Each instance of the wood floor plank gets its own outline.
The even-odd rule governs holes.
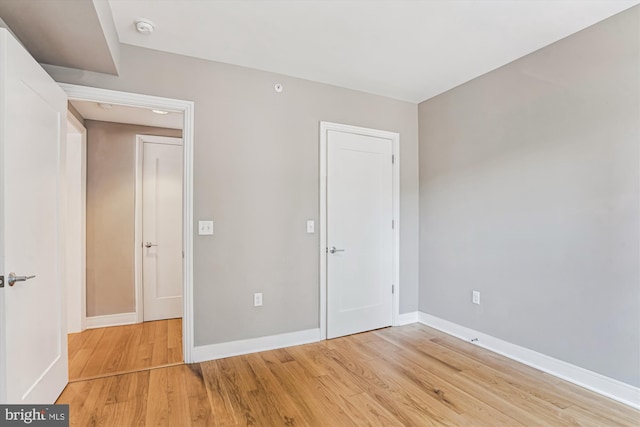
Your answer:
[[[463,370],[458,370],[463,366],[459,365],[452,370],[450,364],[434,363],[424,363],[427,358],[417,346],[414,352],[407,351],[402,353],[398,358],[412,362],[422,365],[420,369],[445,379],[447,383],[477,399],[486,399],[494,408],[526,425],[543,425],[550,422],[557,422],[561,413],[561,409],[531,393],[514,386],[509,380],[504,380],[499,371],[481,363],[468,363]],[[483,378],[482,387],[478,386],[477,382],[478,378]],[[513,405],[514,401],[518,401],[518,405]],[[459,361],[461,355],[457,355]],[[455,359],[452,355],[449,359]],[[566,425],[564,422],[558,425]]]
[[[101,339],[104,333],[104,329],[94,329],[92,330],[87,330],[81,333],[70,334],[73,338],[69,341],[73,344],[68,348],[69,368],[69,373],[71,380],[80,377],[91,357],[98,343]]]
[[[108,343],[105,343],[105,347],[97,347],[94,353],[94,357],[102,356],[103,362],[98,372],[111,374],[114,373],[121,372],[120,367],[126,365],[125,353],[127,348],[132,345],[134,345],[131,341],[133,333],[133,329],[128,325],[125,326],[116,328],[109,328],[112,330],[105,332],[105,334],[109,333],[109,339]]]
[[[119,348],[121,354],[118,365],[114,369],[115,372],[122,372],[132,368],[137,368],[144,367],[139,365],[137,354],[138,349],[142,332],[140,327],[134,327],[129,330],[129,333],[124,342],[124,345]]]
[[[558,398],[549,398],[549,401],[562,401],[561,407],[567,407],[574,403],[586,409],[590,409],[608,413],[618,423],[625,425],[629,423],[633,425],[640,425],[640,420],[638,416],[630,413],[625,405],[603,397],[597,394],[525,365],[514,362],[501,355],[485,350],[477,346],[466,343],[456,338],[444,334],[432,341],[476,360],[482,360],[483,364],[501,373],[498,375],[507,376],[514,387],[535,390],[531,393],[548,396],[560,394],[565,397]]]
[[[345,405],[349,405],[350,410],[356,410],[364,415],[366,422],[359,425],[380,426],[391,426],[400,425],[396,417],[377,402],[374,399],[369,393],[361,393],[347,398],[342,397]],[[330,378],[332,382],[334,379],[330,377],[325,378],[322,378],[323,383],[330,387],[330,384],[326,384],[329,379]]]
[[[69,379],[72,381],[82,377],[82,373],[91,357],[93,353],[93,349],[86,348],[82,348],[75,352],[73,356],[69,355]]]
[[[571,425],[600,427],[603,426],[612,426],[625,425],[625,423],[621,423],[613,417],[592,411],[590,411],[576,405],[574,405],[562,410],[561,419]],[[640,418],[637,417],[635,420],[627,420],[640,426]]]
[[[551,403],[560,408],[566,408],[572,404],[571,400],[567,399],[565,395],[556,390],[557,378],[532,368],[519,364],[515,367],[511,366],[512,362],[505,357],[491,352],[481,359],[485,362],[480,363],[473,353],[480,349],[480,354],[486,354],[485,350],[444,334],[431,328],[423,327],[419,331],[426,334],[428,330],[428,336],[435,339],[423,341],[418,346],[419,350],[441,360],[445,360],[449,364],[465,371],[474,370],[480,374],[484,373],[489,376],[501,378],[505,381],[510,381],[513,386],[534,394],[538,397]],[[466,350],[460,351],[460,347],[451,344],[457,341],[457,345],[462,345]],[[523,381],[513,381],[514,377]],[[440,340],[444,337],[449,337],[444,341]]]
[[[257,388],[249,393],[252,400],[259,419],[271,420],[272,425],[295,425],[296,420],[303,420],[303,418],[293,401],[287,387],[283,386],[272,373],[264,360],[258,353],[245,356],[249,366],[254,374]]]
[[[204,362],[200,364],[202,371],[205,387],[216,426],[255,425],[255,419],[248,405],[244,400],[244,396],[238,392],[233,382],[233,376],[229,382],[229,377],[225,372],[230,371],[225,366],[225,360],[215,360],[217,361]]]
[[[640,426],[640,412],[636,410],[490,352],[421,325],[407,325],[322,342],[189,365],[174,366],[68,384],[57,403],[69,403],[71,426],[336,426],[509,426]],[[128,341],[144,345],[155,345],[154,340],[164,328],[151,324]],[[166,350],[175,344],[176,325],[167,326]],[[75,355],[81,354],[83,347],[75,336],[73,343]],[[129,359],[132,353],[124,352],[124,359]]]
[[[425,393],[438,400],[459,414],[461,419],[465,419],[465,424],[484,425],[490,426],[497,425],[523,425],[505,413],[500,411],[478,398],[466,392],[456,384],[456,378],[463,372],[417,351],[410,347],[390,355],[378,350],[373,344],[370,351],[375,354],[377,358],[394,367],[401,375],[409,380]]]
[[[171,319],[172,321],[168,322],[167,328],[168,340],[167,344],[168,354],[168,361],[183,360],[182,345],[182,319]]]
[[[363,389],[353,382],[350,377],[350,373],[344,367],[327,355],[331,353],[328,347],[325,343],[319,343],[312,346],[301,346],[289,348],[289,352],[294,355],[298,363],[297,367],[308,375],[319,377],[332,377],[345,395],[350,396],[362,393]],[[302,373],[299,377],[303,376]]]
[[[187,396],[189,404],[189,411],[191,423],[193,427],[203,427],[215,425],[213,413],[210,406],[202,371],[200,364],[191,364],[183,367],[187,392]]]
[[[629,407],[621,403],[602,396],[573,384],[563,381],[559,381],[555,384],[555,388],[559,391],[566,394],[567,398],[572,399],[575,403],[573,406],[579,407],[584,410],[605,416],[608,419],[613,420],[613,424],[620,425],[629,425],[640,426],[640,412],[629,410]]]
[[[182,348],[182,324],[181,319],[169,319],[138,324],[86,330],[80,333],[69,335],[69,378],[71,382],[98,378],[106,376],[183,363]]]
[[[169,407],[168,384],[169,368],[150,371],[149,380],[149,389],[154,391],[147,400],[147,405],[145,421],[145,426],[154,427],[169,427]]]
[[[183,365],[166,369],[168,376],[167,386],[169,421],[168,426],[179,426],[191,427],[191,420],[185,376],[185,370]],[[160,370],[156,369],[151,371],[151,375]]]
[[[337,351],[332,351],[330,356],[345,368],[351,375],[352,380],[378,401],[385,409],[391,413],[404,425],[419,425],[420,421],[426,425],[440,426],[444,425],[455,426],[455,422],[442,417],[440,413],[434,411],[430,404],[438,402],[424,395],[420,401],[416,399],[394,379],[392,375],[385,373],[384,366],[379,365],[375,366],[364,364],[361,359],[356,363],[352,357],[346,356]],[[454,411],[447,414],[453,418],[457,418]],[[396,379],[403,382],[403,378]]]
[[[107,405],[102,408],[100,415],[100,425],[112,427],[114,426],[125,427],[137,427],[145,425],[145,415],[146,409],[145,402],[141,401],[128,401]]]
[[[277,355],[270,352],[264,352],[259,354],[268,365],[273,375],[288,392],[293,402],[299,410],[304,421],[301,421],[295,424],[301,424],[318,425],[324,422],[329,423],[335,415],[335,411],[330,411],[326,404],[325,400],[320,398],[316,391],[318,387],[317,379],[320,377],[309,375],[310,371],[304,370],[298,360],[289,361],[284,364],[279,362]],[[337,387],[333,393],[340,394],[341,390]]]
[[[154,340],[155,340],[156,328],[160,323],[155,321],[150,322],[144,322],[140,325],[142,329],[141,339],[141,343],[148,344],[153,344]]]
[[[167,322],[156,322],[155,337],[154,335],[153,342],[154,346],[153,351],[151,364],[156,366],[168,363],[168,331]]]

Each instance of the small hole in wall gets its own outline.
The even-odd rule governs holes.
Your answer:
[[[283,85],[279,83],[275,84],[274,88],[277,93],[281,93],[283,90]]]

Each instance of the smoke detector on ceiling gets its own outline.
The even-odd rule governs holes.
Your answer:
[[[147,19],[142,18],[135,20],[135,26],[137,31],[142,34],[150,34],[154,31],[155,27],[155,24],[151,21]]]

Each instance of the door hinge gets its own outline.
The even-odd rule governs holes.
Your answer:
[[[4,276],[2,275],[0,275],[0,288],[3,288],[4,286]]]
[[[392,220],[392,229],[396,228],[395,227],[395,222],[396,221]]]
[[[392,284],[392,294],[396,293],[395,292],[395,286],[396,285]]]
[[[395,162],[395,155],[392,155],[392,164],[396,163]]]

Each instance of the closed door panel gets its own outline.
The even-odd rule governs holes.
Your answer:
[[[145,141],[143,149],[143,183],[142,187],[143,197],[142,211],[143,231],[143,273],[144,321],[182,317],[183,306],[182,297],[182,173],[183,161],[181,140],[172,138],[178,143],[157,143]]]
[[[392,221],[393,217],[392,182],[392,140],[338,131],[329,131],[327,143],[327,241],[328,245],[327,262],[327,337],[331,338],[392,325],[393,237]]]

